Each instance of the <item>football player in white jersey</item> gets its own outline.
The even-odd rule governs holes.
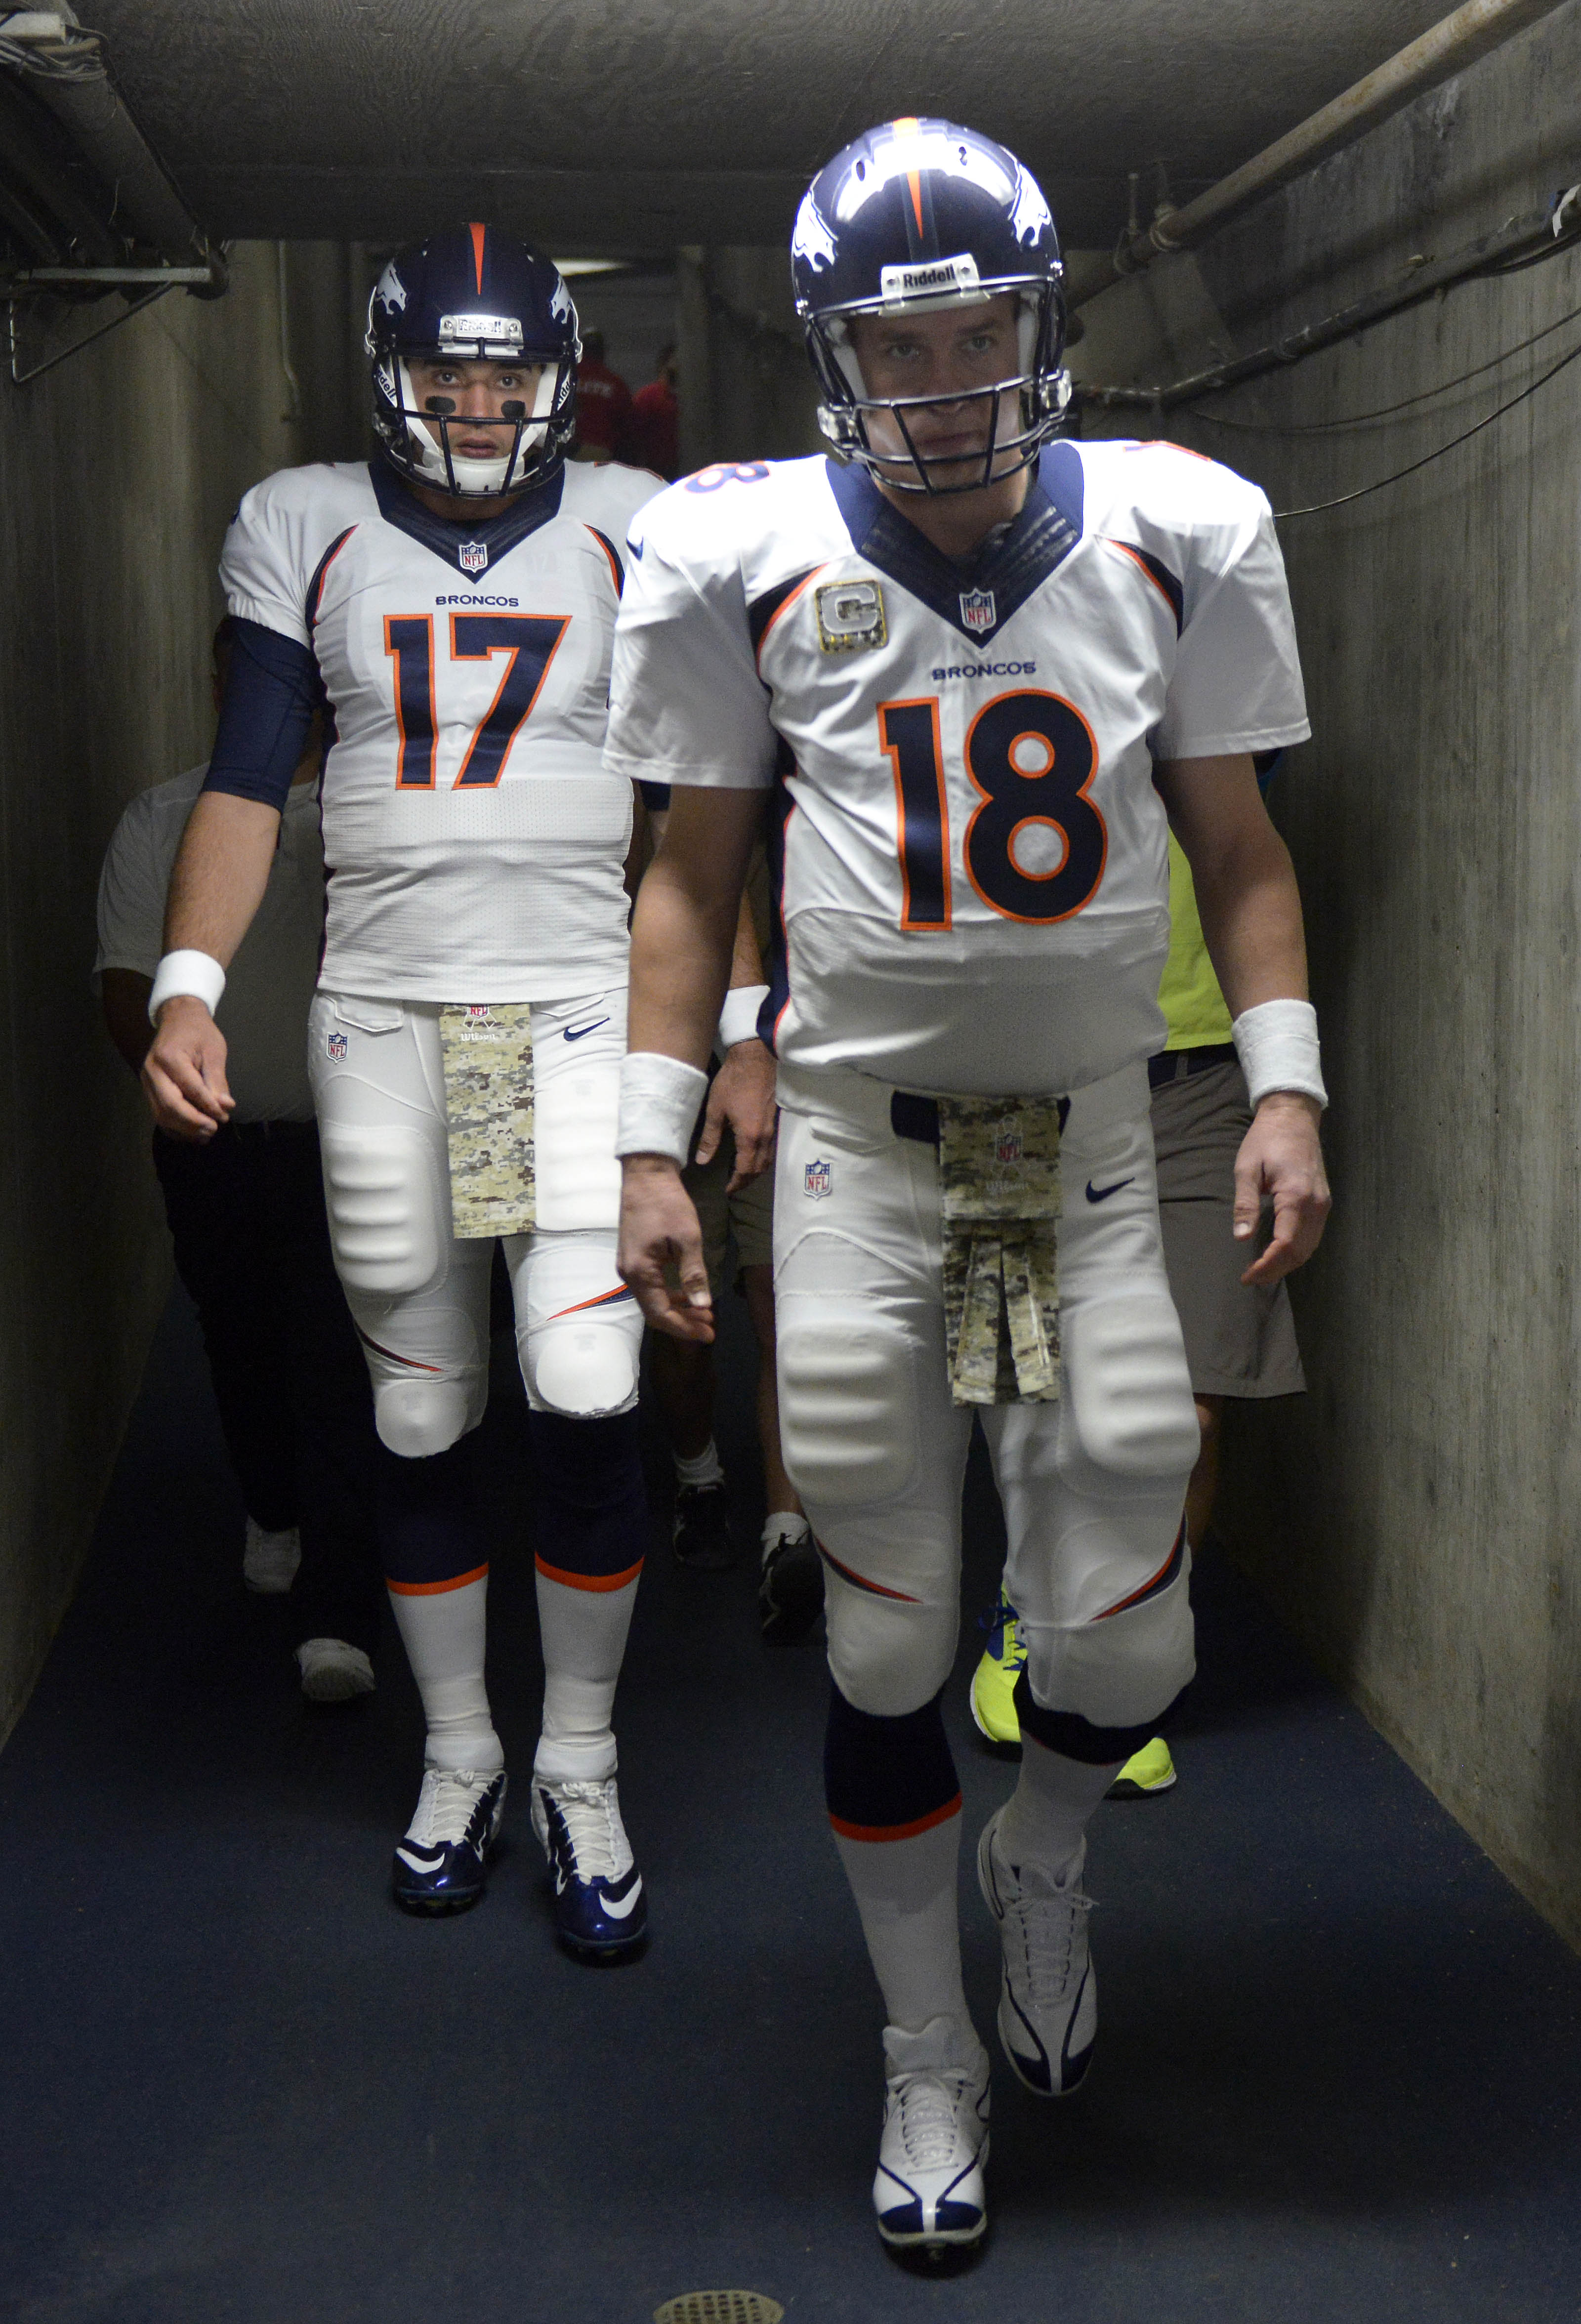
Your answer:
[[[826,1561],[832,1692],[826,1758],[827,1805],[885,2003],[886,2106],[874,2202],[892,2245],[969,2245],[983,2234],[989,2067],[962,1997],[956,1902],[959,1794],[938,1703],[956,1652],[961,1481],[975,1408],[981,1414],[1006,1512],[1009,1587],[1026,1636],[1019,1785],[980,1837],[978,1880],[1003,1941],[999,2035],[1020,2080],[1051,2097],[1080,2081],[1096,2028],[1082,1878],[1087,1817],[1195,1668],[1182,1507],[1198,1431],[1160,1250],[1145,1060],[1165,1038],[1156,997],[1168,935],[1166,831],[1186,848],[1257,1110],[1238,1163],[1237,1233],[1271,1201],[1275,1230],[1252,1276],[1271,1281],[1315,1247],[1327,1204],[1317,1124],[1324,1098],[1293,872],[1262,807],[1250,755],[1308,733],[1281,561],[1263,495],[1227,470],[1168,446],[1052,441],[1067,399],[1059,247],[1041,191],[1004,148],[945,122],[904,120],[859,137],[818,175],[800,208],[791,257],[795,286],[838,458],[716,468],[680,484],[639,512],[616,642],[606,768],[672,786],[670,826],[638,900],[617,1151],[625,1158],[621,1266],[656,1325],[689,1338],[712,1328],[695,1223],[679,1179],[763,788],[777,793],[782,952],[763,1025],[777,1047],[781,1109],[774,1238],[783,1449]]]
[[[487,1562],[471,1482],[468,1443],[486,1399],[490,1270],[497,1231],[510,1268],[537,1478],[537,1587],[547,1681],[531,1810],[554,1873],[558,1932],[573,1951],[611,1957],[641,1942],[647,1907],[618,1808],[611,1709],[648,1529],[634,1415],[642,1314],[614,1268],[619,1177],[612,1146],[624,1025],[631,784],[600,767],[612,641],[629,521],[659,482],[625,466],[569,466],[578,349],[574,305],[552,262],[494,229],[472,224],[397,255],[373,290],[367,339],[381,457],[279,472],[246,493],[226,540],[221,575],[236,630],[234,668],[213,759],[174,872],[146,1081],[158,1119],[179,1135],[207,1137],[230,1106],[213,1003],[264,884],[302,723],[321,687],[335,722],[321,790],[328,894],[325,948],[309,1042],[337,1264],[367,1355],[382,1443],[380,1536],[394,1610],[424,1703],[429,1734],[420,1804],[393,1866],[396,1897],[413,1912],[452,1912],[480,1897],[506,1784],[483,1678]]]

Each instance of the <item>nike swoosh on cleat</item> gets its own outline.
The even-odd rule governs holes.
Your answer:
[[[1126,1177],[1101,1189],[1096,1189],[1089,1178],[1086,1189],[1086,1196],[1089,1204],[1100,1204],[1134,1181],[1133,1177]]]
[[[564,1038],[568,1043],[577,1041],[610,1022],[608,1016],[584,1026],[565,1028]]]
[[[434,1872],[441,1868],[445,1860],[443,1853],[436,1857],[430,1861],[426,1861],[412,1854],[404,1848],[399,1848],[396,1851],[397,1857],[415,1871],[425,1874]]]
[[[606,1892],[600,1901],[603,1910],[607,1916],[617,1919],[628,1917],[634,1908],[642,1894],[642,1882],[639,1877],[626,1898],[617,1900]]]

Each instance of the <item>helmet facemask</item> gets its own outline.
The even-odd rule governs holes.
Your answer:
[[[569,436],[575,393],[575,360],[555,354],[486,355],[469,347],[464,355],[441,346],[410,353],[413,358],[438,361],[510,360],[539,370],[530,409],[526,400],[506,399],[498,421],[428,409],[415,392],[405,355],[382,350],[373,364],[375,401],[386,454],[406,475],[458,498],[499,498],[516,493],[536,481]],[[486,460],[468,457],[451,446],[451,430],[472,432],[482,427],[513,432],[496,457]]]
[[[806,327],[809,354],[825,398],[818,413],[820,429],[840,457],[866,467],[875,479],[894,490],[939,496],[980,490],[1031,466],[1062,419],[1071,392],[1068,374],[1058,365],[1064,325],[1064,303],[1057,288],[1043,277],[988,280],[966,295],[933,296],[900,301],[870,299],[807,315]],[[881,398],[869,394],[849,336],[849,318],[864,313],[896,320],[905,315],[970,309],[1006,291],[1016,298],[1017,371],[983,387],[925,395]],[[906,415],[938,408],[957,409],[986,401],[989,424],[983,454],[929,456],[920,450]],[[873,444],[867,415],[887,412],[905,449],[886,452]],[[1003,397],[1013,393],[1018,397],[1019,423],[1011,434],[1002,434]],[[959,481],[944,482],[934,471],[958,470],[969,462],[974,472]]]

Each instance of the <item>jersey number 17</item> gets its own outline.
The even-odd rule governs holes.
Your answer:
[[[463,613],[450,615],[450,661],[490,660],[498,653],[509,656],[495,695],[467,746],[454,788],[492,788],[498,784],[516,734],[531,713],[570,618]],[[385,652],[394,662],[395,709],[400,739],[395,787],[403,789],[433,789],[436,780],[438,716],[436,706],[433,617],[427,614],[384,618]]]

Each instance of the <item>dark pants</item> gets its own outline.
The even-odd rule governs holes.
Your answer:
[[[374,1526],[375,1435],[365,1364],[334,1267],[324,1204],[316,1124],[278,1122],[224,1127],[205,1148],[154,1133],[153,1157],[172,1236],[177,1270],[197,1307],[223,1431],[247,1511],[266,1530],[300,1526],[302,1557],[290,1600],[295,1637],[334,1637],[372,1651],[384,1600]]]

